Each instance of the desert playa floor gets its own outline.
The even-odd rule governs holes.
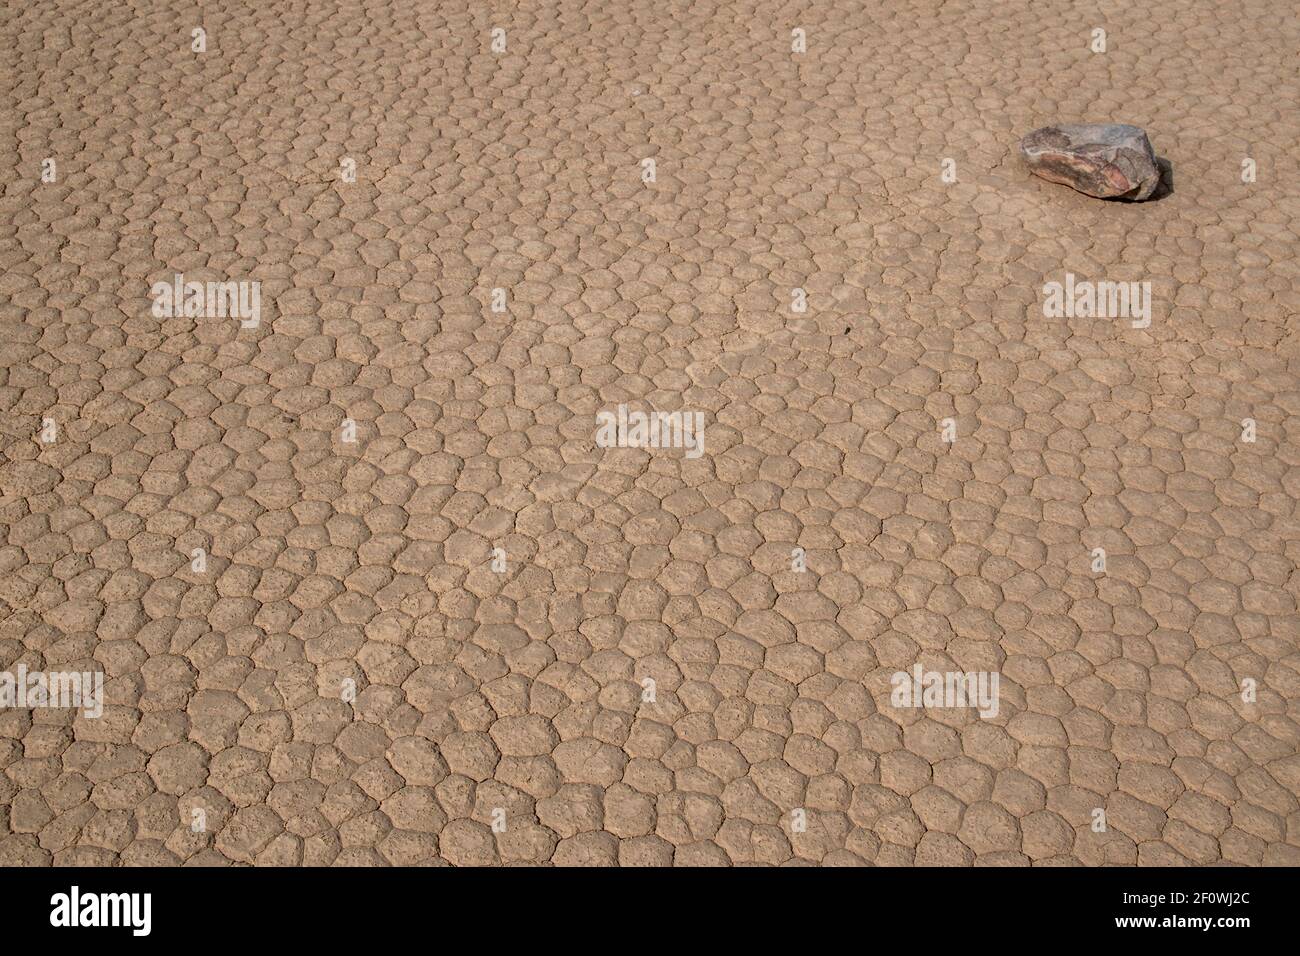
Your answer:
[[[1297,19],[1282,3],[1163,0],[1143,5],[1063,0],[748,2],[121,2],[59,0],[0,11],[0,668],[105,673],[103,716],[52,707],[0,709],[0,864],[1300,864],[1300,387]],[[1046,123],[1100,120],[1141,124],[1172,167],[1172,192],[1147,203],[1102,202],[1029,176],[1015,155],[1018,137]],[[1121,318],[1043,317],[1043,284],[1075,279],[1151,283],[1150,327]],[[597,413],[619,408],[703,413],[704,452],[597,444]],[[261,320],[155,315],[151,286],[173,278],[260,283]],[[998,676],[998,711],[894,705],[890,678],[919,664],[927,671]]]

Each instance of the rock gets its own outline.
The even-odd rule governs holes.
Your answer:
[[[1154,152],[1145,131],[1138,127],[1120,124],[1065,124],[1040,128],[1025,136],[1020,143],[1021,154],[1033,173],[1049,181],[1065,184],[1095,198],[1148,199],[1157,188],[1161,176]]]

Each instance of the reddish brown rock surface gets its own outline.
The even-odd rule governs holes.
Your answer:
[[[1065,124],[1040,128],[1026,135],[1021,142],[1021,154],[1033,173],[1049,181],[1064,184],[1093,197],[1144,200],[1153,194],[1160,182],[1160,172],[1153,149],[1145,131],[1138,127],[1121,124]]]

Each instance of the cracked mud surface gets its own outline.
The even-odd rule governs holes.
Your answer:
[[[1297,24],[1270,4],[1162,0],[1138,10],[1069,2],[885,3],[525,3],[491,14],[459,0],[345,4],[126,4],[63,1],[0,11],[0,588],[0,668],[104,671],[107,703],[98,720],[61,709],[0,709],[0,864],[57,864],[1291,864],[1300,863],[1300,512]],[[1013,156],[1018,137],[1051,121],[1110,120],[1143,125],[1174,171],[1174,193],[1141,206],[1099,202],[1030,177]],[[596,447],[595,413],[619,405],[706,413],[706,453]],[[261,281],[263,324],[151,315],[150,285],[180,272],[188,279]],[[1042,318],[1040,289],[1064,275],[1152,283],[1153,321]],[[891,706],[890,676],[919,662],[929,670],[998,672],[1000,712]],[[1108,29],[1108,53],[1088,51],[1094,26]],[[791,315],[790,289],[807,290],[808,312]],[[792,28],[807,30],[808,53],[791,53]],[[1242,183],[1242,158],[1258,161],[1259,182]],[[339,181],[342,158],[356,159],[356,183]],[[492,27],[507,29],[507,51],[491,52]]]

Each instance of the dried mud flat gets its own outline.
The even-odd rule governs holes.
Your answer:
[[[1300,577],[1300,319],[1297,21],[1272,3],[891,2],[443,3],[119,3],[58,1],[0,11],[0,668],[105,672],[103,716],[56,708],[0,709],[0,865],[273,864],[1295,864],[1300,862]],[[1018,137],[1050,122],[1104,119],[1141,124],[1174,170],[1173,193],[1143,205],[1098,202],[1030,177],[1014,158]],[[1151,283],[1152,321],[1043,317],[1042,286],[1065,275]],[[596,413],[622,405],[704,413],[705,452],[597,446]],[[173,276],[261,283],[262,321],[154,316],[150,288]],[[999,712],[893,706],[890,676],[914,666],[1000,676]],[[806,290],[807,312],[791,314],[791,289]]]

